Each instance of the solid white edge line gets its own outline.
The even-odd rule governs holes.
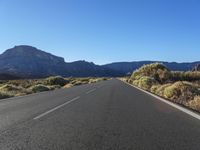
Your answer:
[[[86,94],[88,94],[93,92],[97,89],[95,87],[94,89],[87,91]]]
[[[78,97],[80,96],[76,97],[58,106],[54,107],[54,108],[39,115],[32,119],[36,120],[41,118],[54,111],[66,105],[71,103],[71,102],[75,101],[81,97]]]
[[[128,83],[125,81],[119,80],[126,84],[135,88],[147,94],[152,96],[157,99],[175,108],[193,117],[199,120],[200,120],[200,115],[184,107],[182,107],[179,105],[169,101],[154,94],[144,90],[140,88]]]

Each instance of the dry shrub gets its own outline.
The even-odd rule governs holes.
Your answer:
[[[193,100],[189,101],[187,105],[191,108],[195,110],[200,111],[200,96],[195,96]]]
[[[195,72],[189,71],[185,72],[177,71],[172,71],[171,74],[171,80],[174,81],[196,81],[200,80],[200,72],[198,71],[193,71]]]
[[[134,80],[133,83],[135,85],[146,90],[150,90],[150,89],[152,86],[153,85],[157,84],[157,81],[153,78],[145,76],[138,79],[139,80]]]
[[[150,92],[155,93],[156,93],[156,91],[162,86],[159,84],[155,85],[151,85],[153,86],[151,87]]]
[[[20,86],[16,86],[11,84],[6,84],[0,87],[0,92],[6,94],[4,95],[9,95],[10,97],[15,96],[25,95],[31,92],[26,89]]]
[[[8,93],[0,92],[0,99],[2,99],[12,97],[12,95],[6,94]]]
[[[134,71],[130,78],[131,81],[137,80],[141,78],[142,77],[147,76],[153,78],[157,81],[161,83],[165,82],[165,81],[169,80],[170,76],[170,70],[166,68],[163,64],[158,63],[155,63],[151,64],[145,65],[138,69],[139,70]]]
[[[166,88],[172,85],[171,83],[167,83],[169,84],[158,85],[158,86],[155,90],[155,94],[156,94],[163,97],[164,96],[164,92],[165,88]]]
[[[199,92],[197,88],[191,84],[192,83],[179,81],[177,82],[176,82],[170,86],[166,87],[164,90],[164,97],[168,98],[179,103],[184,104],[188,101],[194,98],[194,96],[198,94]]]

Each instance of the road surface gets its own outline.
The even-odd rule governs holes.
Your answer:
[[[0,149],[3,150],[196,150],[200,149],[200,121],[174,108],[147,94],[116,79],[100,82],[93,84],[74,87],[67,89],[62,89],[49,92],[39,93],[22,97],[13,98],[5,100],[0,100]]]

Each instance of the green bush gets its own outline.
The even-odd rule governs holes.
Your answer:
[[[63,86],[68,83],[69,83],[69,81],[59,76],[54,76],[56,77],[50,77],[46,79],[47,86],[48,85],[58,85]]]
[[[157,81],[161,83],[165,82],[165,81],[169,80],[171,73],[170,75],[170,70],[166,68],[163,64],[158,63],[155,63],[151,64],[145,65],[138,69],[139,70],[134,71],[130,78],[130,81],[137,80],[142,77],[145,76],[153,78]]]
[[[30,86],[30,90],[35,93],[39,92],[48,91],[50,90],[47,86],[43,85],[35,85],[31,87]]]

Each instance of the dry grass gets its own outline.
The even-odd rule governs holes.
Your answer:
[[[17,86],[10,84],[6,84],[0,87],[0,92],[3,93],[3,94],[8,96],[9,97],[18,96],[25,95],[30,93],[30,91],[26,89],[21,86]]]
[[[52,90],[62,88],[70,88],[70,87],[84,84],[88,84],[95,83],[101,81],[109,79],[107,78],[67,78],[63,78],[59,76],[54,76],[56,77],[50,77],[43,79],[22,80],[18,80],[0,81],[0,99],[17,96],[25,95],[39,92]]]

